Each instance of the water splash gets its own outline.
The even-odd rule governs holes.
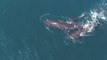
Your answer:
[[[73,41],[73,42],[78,41],[79,41],[81,37],[90,36],[92,36],[88,34],[90,33],[94,33],[92,32],[96,30],[96,27],[99,27],[99,25],[102,25],[102,22],[106,24],[107,24],[107,1],[105,0],[102,1],[93,8],[89,10],[89,12],[82,13],[79,17],[75,18],[78,19],[75,23],[75,19],[69,18],[68,17],[60,19],[57,19],[60,23],[61,20],[63,23],[63,24],[60,24],[56,21],[55,22],[55,24],[56,22],[58,27],[63,27],[60,25],[66,26],[64,24],[71,24],[73,21],[74,25],[76,25],[76,28],[68,30],[64,29],[63,31],[65,32],[66,30],[66,35],[68,40],[69,39]],[[75,31],[71,32],[71,31],[75,29]],[[47,18],[49,20],[53,20],[48,18]],[[52,19],[54,20],[57,20],[56,19]],[[61,30],[62,29],[58,28],[59,29]],[[52,24],[51,26],[53,26]],[[79,20],[81,21],[78,21]]]

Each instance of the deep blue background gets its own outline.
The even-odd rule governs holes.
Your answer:
[[[45,28],[41,20],[40,21],[40,16],[41,16],[46,13],[50,13],[57,16],[64,16],[71,17],[71,18],[79,16],[83,12],[88,11],[96,5],[100,0],[0,0],[0,60],[106,60],[107,58],[107,41],[106,35],[107,37],[107,31],[105,30],[97,30],[92,36],[84,38],[84,42],[81,44],[76,44],[71,42],[73,41],[68,41],[63,37],[63,33],[60,31],[55,31],[54,33],[50,32],[46,29]]]

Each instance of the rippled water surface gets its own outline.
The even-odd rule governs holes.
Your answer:
[[[106,11],[107,9],[107,4],[106,0],[84,0],[0,0],[0,60],[106,60],[107,58],[107,31],[106,18],[101,18],[104,14],[104,17],[107,17]],[[64,16],[74,18],[81,15],[83,12],[87,12],[91,14],[91,10],[93,12],[101,13],[103,11],[105,12],[101,15],[100,13],[100,18],[98,18],[104,21],[101,21],[101,25],[90,35],[92,36],[85,37],[83,42],[81,43],[74,43],[71,41],[65,39],[64,34],[63,32],[58,30],[52,31],[47,30],[44,26],[44,25],[40,19],[41,16],[46,13],[50,13],[53,15],[60,16]]]

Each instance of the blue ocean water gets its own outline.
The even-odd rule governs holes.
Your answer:
[[[98,4],[102,4],[102,1],[105,1],[103,0],[63,0],[23,0],[0,0],[0,60],[106,60],[107,58],[107,51],[106,42],[107,36],[106,38],[107,33],[106,28],[107,27],[106,24],[95,31],[91,36],[87,37],[85,37],[83,42],[80,44],[76,44],[71,41],[66,40],[62,31],[59,31],[51,32],[46,29],[45,29],[44,25],[40,19],[40,15],[41,16],[46,13],[50,13],[57,16],[65,16],[73,18],[78,16],[81,15],[82,12],[90,11],[92,9],[97,9],[97,7],[104,7],[102,6],[95,6]]]

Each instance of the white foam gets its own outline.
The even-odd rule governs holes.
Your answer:
[[[51,23],[55,25],[57,24],[59,24],[55,22]]]

